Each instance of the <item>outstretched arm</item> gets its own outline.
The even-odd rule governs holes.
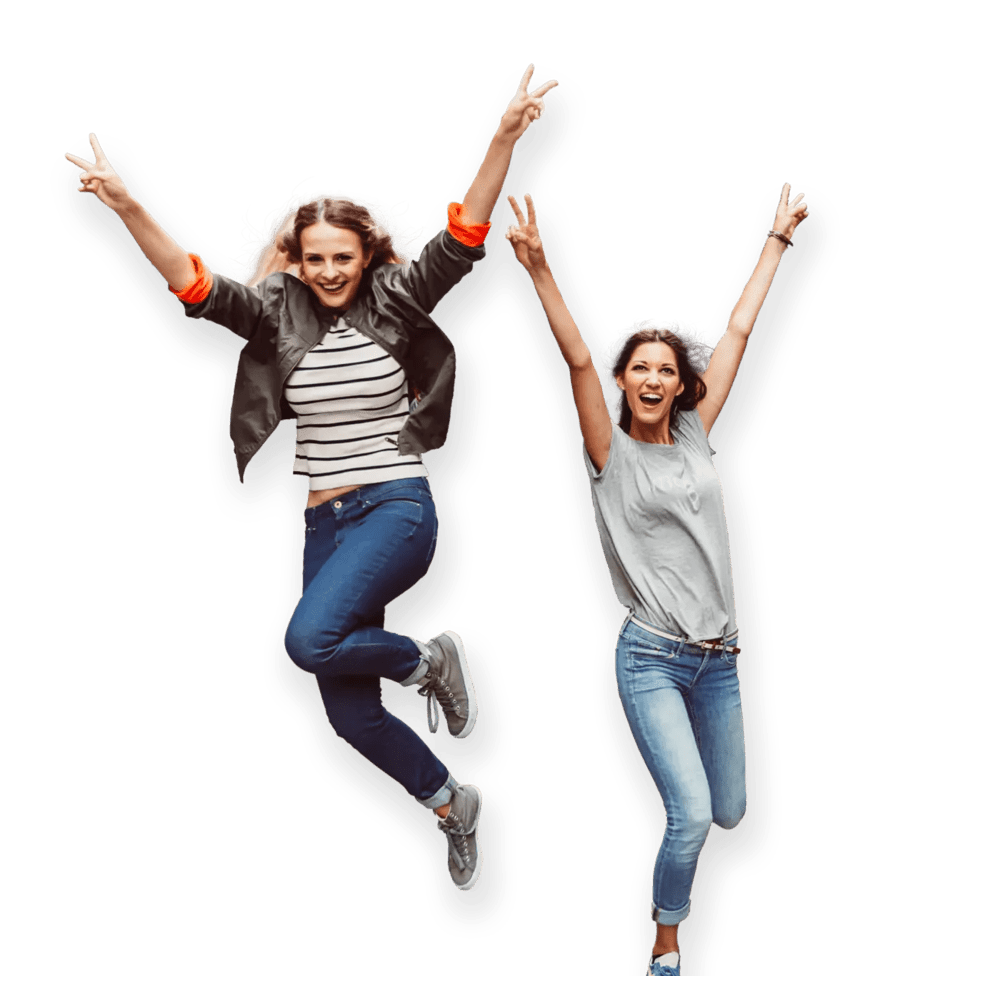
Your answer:
[[[129,193],[121,179],[111,166],[94,133],[89,136],[95,159],[94,164],[67,152],[66,158],[84,171],[81,175],[81,191],[93,193],[119,216],[145,255],[173,288],[181,289],[190,284],[196,277],[195,269],[187,253],[170,237]]]
[[[463,201],[464,211],[463,222],[472,225],[481,225],[488,222],[501,190],[509,166],[514,145],[532,121],[540,117],[544,108],[543,95],[557,85],[557,81],[551,80],[529,93],[527,89],[534,67],[529,65],[518,86],[517,91],[502,117],[500,125],[489,146],[484,160]]]
[[[796,227],[809,214],[801,193],[789,204],[790,185],[786,183],[783,187],[772,232],[784,237],[769,235],[757,264],[731,315],[727,329],[714,351],[708,368],[703,377],[707,390],[706,395],[697,407],[705,432],[709,433],[727,398],[734,381],[750,335],[782,256]]]
[[[514,197],[508,198],[519,224],[509,228],[507,234],[518,260],[526,269],[531,277],[557,343],[570,370],[570,378],[581,430],[587,452],[598,471],[602,470],[608,459],[613,431],[601,384],[589,351],[564,301],[547,264],[537,227],[534,206],[530,194],[525,197],[528,214],[527,223]]]

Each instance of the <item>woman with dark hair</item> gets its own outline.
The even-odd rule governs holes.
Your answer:
[[[746,808],[743,727],[737,672],[737,636],[727,532],[720,487],[707,437],[727,398],[751,332],[781,258],[797,225],[808,215],[801,194],[789,205],[787,183],[761,256],[704,373],[700,376],[690,355],[697,352],[674,333],[645,329],[628,338],[615,363],[614,376],[621,393],[619,426],[613,426],[590,354],[559,292],[546,262],[530,196],[526,196],[527,222],[514,198],[509,199],[519,223],[506,233],[519,262],[528,270],[567,365],[582,433],[598,529],[617,596],[630,612],[620,632],[616,658],[618,688],[629,725],[666,807],[667,825],[654,870],[652,915],[657,927],[647,975],[680,975],[677,924],[687,916],[697,859],[712,822],[729,829],[738,824]]]
[[[381,705],[380,678],[416,686],[427,698],[428,720],[433,733],[440,705],[452,736],[469,735],[478,716],[475,695],[461,639],[450,631],[424,642],[384,630],[384,607],[425,575],[436,546],[437,520],[421,454],[445,443],[454,381],[454,348],[429,316],[436,303],[484,256],[483,244],[516,141],[544,109],[543,96],[556,81],[527,92],[533,68],[527,68],[462,204],[450,204],[448,227],[432,239],[415,262],[404,266],[366,208],[345,200],[326,198],[301,206],[262,256],[250,287],[208,271],[197,256],[185,253],[129,194],[92,134],[95,163],[67,154],[83,170],[81,191],[93,193],[119,215],[137,242],[192,315],[225,325],[248,341],[240,356],[230,426],[240,474],[283,417],[298,420],[294,473],[309,476],[302,597],[287,628],[286,647],[295,664],[315,674],[334,731],[436,813],[448,840],[448,868],[457,887],[471,889],[482,866],[477,837],[482,795],[475,786],[459,784],[417,735]]]

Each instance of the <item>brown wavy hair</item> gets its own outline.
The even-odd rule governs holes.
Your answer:
[[[710,354],[708,348],[698,342],[685,339],[675,332],[657,329],[643,329],[629,336],[621,348],[613,367],[613,374],[616,378],[623,376],[635,351],[640,345],[648,343],[664,343],[673,349],[677,360],[678,373],[685,390],[674,399],[670,413],[670,427],[676,426],[677,413],[682,410],[693,410],[706,395],[707,389],[700,373],[706,369]],[[626,393],[621,390],[618,424],[625,433],[630,433],[632,413],[627,401]]]
[[[386,263],[400,263],[401,259],[393,247],[391,236],[378,225],[367,208],[345,199],[324,197],[303,205],[287,216],[277,228],[273,238],[263,250],[257,260],[254,274],[248,284],[251,288],[271,274],[292,269],[292,265],[302,263],[301,233],[307,227],[321,221],[335,227],[350,230],[359,236],[364,254],[371,253],[370,269]]]

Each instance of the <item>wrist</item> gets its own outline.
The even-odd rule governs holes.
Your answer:
[[[493,138],[492,143],[499,146],[507,148],[513,148],[520,134],[517,129],[517,125],[511,126],[507,126],[502,120]]]
[[[117,199],[114,206],[114,211],[123,219],[130,218],[134,218],[141,214],[143,210],[141,205],[127,191],[123,196]]]
[[[527,268],[529,275],[536,286],[552,282],[554,279],[547,263],[544,261],[538,265],[528,265]]]

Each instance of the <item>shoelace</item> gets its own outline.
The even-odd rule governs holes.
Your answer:
[[[435,734],[440,722],[439,709],[442,701],[447,703],[448,707],[444,709],[446,713],[450,710],[453,715],[463,718],[459,704],[450,688],[433,669],[429,669],[418,689],[418,694],[427,697],[427,719],[430,732]]]
[[[461,872],[472,866],[472,859],[469,847],[469,839],[471,835],[448,828],[457,827],[461,830],[461,825],[457,820],[453,820],[451,824],[447,822],[452,819],[451,814],[443,820],[439,820],[438,826],[447,836],[451,855]]]
[[[432,736],[437,732],[442,720],[438,714],[437,700],[437,696],[434,692],[434,685],[432,683],[417,688],[417,692],[424,701],[424,707],[427,713],[427,730]]]

